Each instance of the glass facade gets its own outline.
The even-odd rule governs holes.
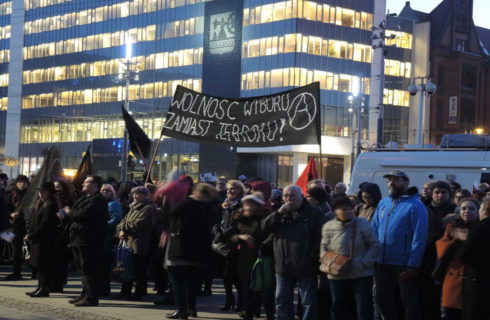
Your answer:
[[[122,139],[123,125],[120,114],[120,104],[128,98],[136,119],[151,138],[157,138],[163,124],[163,119],[177,85],[182,85],[198,91],[202,90],[205,17],[206,0],[100,0],[96,1],[74,0],[24,0],[25,23],[20,26],[10,26],[11,1],[0,1],[0,113],[8,108],[7,87],[9,83],[8,64],[10,60],[9,39],[12,28],[21,28],[25,37],[22,58],[23,68],[20,91],[22,95],[22,119],[20,135],[20,156],[26,164],[23,173],[37,166],[38,149],[35,145],[44,143],[79,144],[81,149],[94,139]],[[352,133],[353,120],[348,97],[361,91],[368,101],[372,57],[371,30],[373,23],[374,0],[317,1],[297,0],[278,1],[272,0],[244,0],[242,33],[240,93],[242,97],[271,94],[319,80],[321,88],[322,130],[325,135],[348,138]],[[386,74],[394,78],[409,79],[412,66],[404,55],[387,57]],[[408,106],[408,97],[401,87],[387,87],[385,91],[385,103],[401,107]],[[125,83],[118,76],[124,72],[128,48],[131,48],[129,60],[138,70],[138,79],[131,78],[127,98]],[[411,30],[389,31],[396,35],[391,41],[405,51],[411,51]],[[286,154],[279,158],[280,170],[289,170],[292,161]],[[188,162],[194,170],[196,153],[188,149]],[[367,117],[363,122],[363,135],[367,136]],[[163,171],[170,166],[160,165]]]
[[[242,55],[242,96],[250,96],[274,93],[317,81],[321,83],[322,127],[323,134],[339,137],[346,137],[352,135],[353,115],[349,111],[349,96],[357,94],[362,86],[364,95],[369,96],[370,84],[370,65],[372,61],[371,30],[373,19],[374,1],[322,1],[291,0],[287,1],[245,1]],[[364,125],[363,133],[367,133],[367,129]]]
[[[386,45],[391,47],[386,50],[385,63],[385,81],[383,101],[384,107],[384,122],[383,139],[384,143],[395,142],[402,144],[408,143],[409,128],[408,123],[409,116],[410,96],[407,89],[410,84],[410,80],[413,76],[412,57],[413,35],[413,23],[403,18],[388,16],[386,35],[387,36]]]
[[[56,143],[67,153],[65,158],[70,158],[79,149],[83,150],[91,140],[118,139],[123,137],[124,125],[120,113],[120,104],[128,98],[130,102],[130,110],[139,124],[153,140],[159,137],[164,121],[165,113],[177,84],[201,91],[203,52],[204,0],[145,0],[123,1],[104,0],[96,1],[72,0],[24,0],[25,23],[22,27],[24,35],[22,87],[22,121],[20,133],[20,143],[21,172],[27,173],[39,165],[37,144]],[[183,165],[188,163],[194,172],[196,153],[188,150],[180,155],[169,154],[168,158]],[[120,76],[127,62],[128,47],[130,52],[129,62],[138,72],[138,76],[131,77],[127,97],[125,82]],[[4,110],[7,103],[2,97],[2,87],[8,84],[8,74],[3,72],[0,64],[0,109]],[[0,28],[0,45],[10,33],[10,26],[7,20]],[[0,63],[9,61],[9,47],[0,47]],[[0,22],[9,5],[0,4]],[[170,166],[158,166],[165,172]],[[120,170],[116,168],[110,174],[115,174]],[[72,167],[72,162],[62,162]],[[74,144],[81,147],[70,147]]]

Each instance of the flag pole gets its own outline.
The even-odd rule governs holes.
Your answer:
[[[152,156],[148,170],[148,172],[147,176],[145,180],[145,183],[147,183],[151,176],[151,174],[156,156],[159,149],[160,144],[162,140],[163,135],[162,134],[159,138],[153,154]]]
[[[320,177],[323,181],[323,160],[322,145],[320,141],[319,148],[319,155],[320,171]]]

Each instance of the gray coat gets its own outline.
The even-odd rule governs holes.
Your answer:
[[[130,210],[128,213],[117,226],[117,232],[121,231],[125,232],[126,238],[129,246],[133,251],[134,254],[140,254],[144,255],[148,254],[150,246],[152,226],[152,222],[155,210],[153,203],[146,199],[145,201],[137,203],[132,203],[130,206]]]
[[[352,260],[348,265],[346,265],[339,276],[328,275],[329,279],[337,280],[354,279],[373,276],[374,266],[381,249],[375,230],[367,220],[363,218],[357,217],[346,223],[342,222],[337,219],[333,219],[325,224],[322,229],[322,237],[320,249],[320,258],[328,251],[333,251],[344,255],[349,256],[352,236],[352,228],[354,221],[356,224],[356,234]]]

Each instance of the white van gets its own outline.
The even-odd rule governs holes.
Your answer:
[[[387,196],[387,191],[386,180],[382,177],[389,172],[396,169],[404,171],[410,178],[410,186],[416,186],[420,190],[425,182],[438,180],[455,181],[461,184],[463,188],[472,191],[473,186],[483,182],[490,183],[490,151],[474,149],[438,149],[405,150],[375,151],[366,152],[359,155],[354,165],[349,186],[348,194],[356,194],[362,182],[372,182],[378,184],[384,196]]]

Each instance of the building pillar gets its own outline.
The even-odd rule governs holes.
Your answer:
[[[19,173],[20,165],[19,149],[20,145],[21,111],[22,104],[23,58],[24,24],[24,1],[12,1],[11,28],[10,49],[10,58],[8,71],[9,75],[8,100],[8,106],[6,120],[5,145],[5,156],[15,158],[19,160],[19,164],[12,169],[12,174],[14,177]],[[10,174],[10,169],[3,165],[2,170]]]
[[[306,167],[308,162],[308,154],[306,153],[295,152],[293,155],[293,176],[292,174],[293,179],[293,183],[295,183],[299,177]]]
[[[351,183],[350,182],[351,176],[351,156],[345,156],[344,159],[344,163],[343,182],[347,184]]]
[[[413,34],[414,42],[412,53],[412,71],[411,78],[430,75],[430,31],[431,26],[430,22],[426,22],[422,23],[418,23],[414,24]],[[419,103],[420,101],[419,96],[425,93],[419,92],[414,96],[410,96],[408,142],[411,144],[416,143],[417,130],[419,113],[420,108]],[[424,110],[424,125],[423,129],[424,135],[424,141],[429,142],[429,136],[428,134],[430,126],[430,99],[425,98],[426,102]]]

